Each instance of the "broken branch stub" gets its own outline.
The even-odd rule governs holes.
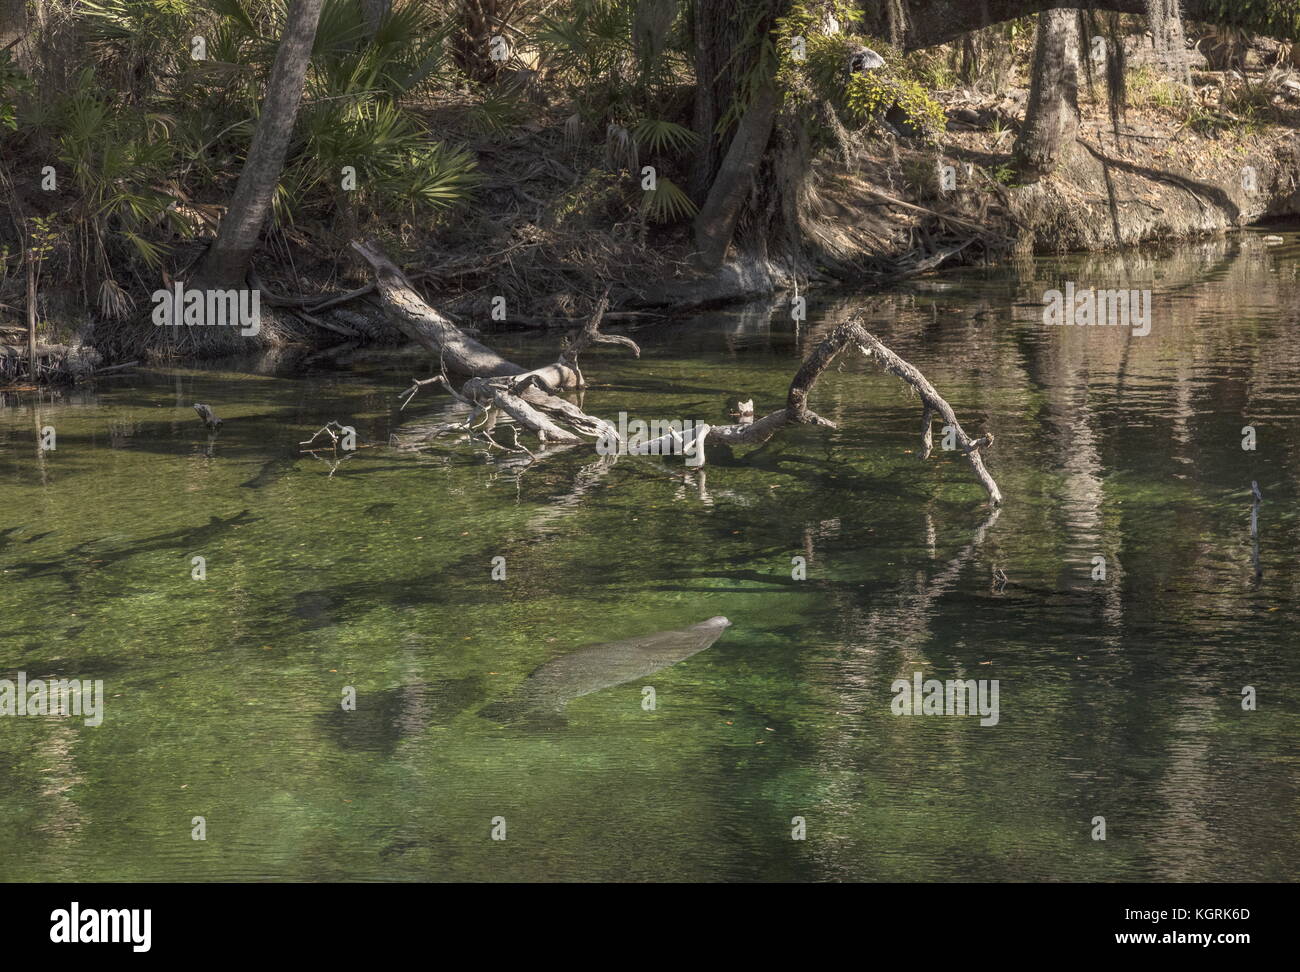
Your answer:
[[[571,368],[576,376],[576,387],[586,387],[578,366],[578,356],[589,345],[594,343],[615,344],[629,348],[635,358],[640,358],[640,348],[632,339],[619,335],[607,335],[600,332],[599,327],[608,308],[610,287],[606,286],[591,316],[582,329],[567,341],[560,355],[560,363]]]
[[[207,404],[197,403],[192,406],[208,430],[216,432],[222,426],[223,422]]]

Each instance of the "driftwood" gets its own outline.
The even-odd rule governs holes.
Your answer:
[[[75,350],[73,346],[61,344],[36,344],[34,347],[36,359],[59,357],[66,355]],[[0,354],[8,358],[29,358],[33,350],[27,345],[0,344]]]
[[[985,466],[982,454],[994,441],[992,432],[972,439],[961,426],[952,408],[920,371],[887,348],[855,318],[839,325],[808,355],[791,382],[785,408],[754,420],[751,403],[743,403],[740,423],[722,426],[699,425],[694,433],[672,433],[630,449],[609,421],[585,413],[556,393],[585,386],[577,364],[578,354],[593,343],[617,343],[640,355],[639,347],[629,339],[600,333],[599,326],[609,298],[606,290],[588,323],[569,340],[555,363],[530,370],[510,361],[462,331],[423,300],[406,277],[374,243],[353,243],[353,248],[373,266],[383,307],[400,331],[438,356],[443,374],[415,382],[408,391],[406,402],[424,385],[438,383],[472,410],[467,422],[435,428],[430,438],[455,428],[489,437],[497,421],[510,421],[537,435],[540,441],[571,444],[595,437],[605,446],[617,443],[618,450],[646,454],[680,453],[686,445],[703,450],[703,438],[730,445],[760,445],[788,424],[835,425],[807,407],[815,383],[844,348],[855,348],[915,389],[922,401],[922,458],[928,458],[932,447],[932,422],[938,416],[952,431],[956,450],[964,456],[995,508],[1003,502],[999,488]],[[453,384],[453,375],[466,379],[458,390]]]
[[[578,367],[577,361],[580,353],[593,343],[614,344],[629,348],[635,357],[640,358],[640,348],[633,340],[625,336],[604,334],[600,332],[599,327],[608,310],[609,287],[606,287],[598,301],[595,310],[583,328],[579,330],[575,336],[566,343],[560,354],[560,363],[572,369],[576,379],[575,388],[585,388],[586,384]]]
[[[386,311],[402,333],[438,355],[446,372],[470,378],[460,389],[459,396],[483,412],[504,413],[545,442],[574,443],[583,441],[582,436],[601,438],[617,434],[616,428],[604,420],[587,414],[554,392],[580,387],[581,377],[575,365],[564,360],[531,371],[516,364],[469,336],[423,301],[406,277],[374,244],[353,243],[353,247],[375,270],[378,291]],[[580,348],[586,344],[579,335]],[[584,333],[596,325],[589,323]]]
[[[749,422],[727,426],[715,426],[709,431],[712,440],[735,444],[759,444],[768,440],[781,428],[790,424],[809,424],[834,427],[834,423],[818,415],[807,407],[808,398],[816,381],[843,349],[852,346],[913,387],[922,400],[922,458],[928,458],[932,447],[932,423],[936,414],[953,430],[956,448],[968,461],[975,475],[988,494],[991,505],[998,506],[1002,501],[1000,490],[985,466],[981,454],[995,440],[992,432],[973,440],[962,428],[952,409],[920,371],[891,351],[855,319],[838,325],[810,354],[794,377],[789,390],[786,408]]]
[[[214,432],[220,428],[223,422],[208,405],[201,403],[197,403],[192,406],[204,424],[207,429]]]
[[[99,352],[87,345],[37,344],[33,346],[28,343],[20,344],[0,343],[0,378],[15,379],[22,375],[31,380],[58,380],[79,381],[92,375],[102,358]],[[34,360],[36,368],[31,368]]]

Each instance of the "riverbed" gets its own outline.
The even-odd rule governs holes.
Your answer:
[[[920,459],[920,404],[903,383],[848,355],[818,383],[810,405],[837,428],[792,427],[763,448],[712,449],[699,470],[674,457],[602,457],[585,447],[537,459],[449,440],[421,453],[387,448],[391,434],[463,415],[430,385],[402,410],[402,391],[437,367],[421,349],[364,350],[285,369],[265,362],[148,368],[55,395],[5,394],[0,409],[0,677],[102,680],[103,722],[68,716],[0,716],[0,880],[529,880],[1208,881],[1292,879],[1300,846],[1297,724],[1300,423],[1300,237],[1269,245],[1254,231],[1225,240],[945,272],[874,294],[809,297],[807,320],[792,320],[789,302],[724,310],[633,331],[643,357],[613,347],[584,354],[585,410],[601,416],[724,423],[735,400],[753,398],[758,415],[779,407],[800,360],[839,320],[864,309],[875,336],[927,374],[971,434],[996,433],[987,462],[1007,501],[997,512],[954,453]],[[717,615],[732,623],[709,647],[638,679],[599,687],[523,719],[498,716],[533,671],[582,648],[690,626]],[[1151,289],[1151,328],[1044,326],[1044,293],[1064,286]],[[923,679],[998,682],[998,716],[897,714],[898,682]],[[539,365],[555,357],[557,334],[489,337],[512,360]],[[359,449],[304,453],[302,442],[331,420],[356,429]],[[225,423],[210,437],[190,407],[207,402]],[[1252,481],[1263,496],[1251,541]]]

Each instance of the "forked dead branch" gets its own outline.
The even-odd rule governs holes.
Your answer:
[[[586,387],[578,366],[578,355],[593,343],[620,344],[639,356],[640,349],[630,338],[600,333],[599,326],[608,302],[608,291],[601,297],[591,318],[566,344],[555,363],[531,370],[508,360],[465,333],[424,301],[401,270],[373,243],[353,243],[353,248],[373,266],[383,307],[401,332],[439,357],[443,374],[416,382],[408,392],[407,402],[424,384],[439,383],[473,411],[466,423],[432,429],[428,439],[452,430],[488,432],[500,421],[508,420],[536,435],[541,443],[576,444],[589,439],[621,442],[615,424],[587,413],[558,394]],[[703,426],[710,441],[734,445],[759,445],[788,425],[806,424],[836,427],[807,406],[817,380],[844,349],[856,349],[916,390],[922,405],[921,458],[928,458],[932,449],[932,423],[937,416],[950,429],[955,449],[964,456],[994,507],[1002,504],[1002,493],[983,462],[983,452],[995,441],[991,431],[973,439],[962,427],[950,405],[918,369],[894,353],[866,329],[860,315],[839,325],[813,349],[792,379],[785,407],[752,421],[724,426]],[[644,443],[632,452],[653,452],[654,443]],[[656,441],[668,452],[670,435]],[[453,383],[455,378],[463,379],[459,389]]]

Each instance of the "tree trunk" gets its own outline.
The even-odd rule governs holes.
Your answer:
[[[744,14],[743,0],[695,0],[693,26],[695,40],[694,61],[696,80],[693,128],[703,139],[690,175],[690,190],[697,202],[703,202],[726,152],[730,131],[718,132],[720,122],[735,97],[744,72],[752,66],[752,57],[740,57],[737,50],[743,43],[747,18]],[[755,29],[770,30],[770,22],[755,24]]]
[[[867,26],[881,32],[895,18],[907,24],[902,46],[908,50],[948,43],[970,31],[1054,9],[1080,6],[1078,0],[897,0],[897,5],[902,7],[902,17],[887,19],[884,3],[865,4],[868,17]],[[1289,29],[1285,8],[1279,4],[1242,4],[1220,0],[1181,0],[1182,18],[1188,21],[1243,26],[1253,32],[1272,36],[1266,27],[1274,22],[1280,30]],[[1086,6],[1098,11],[1110,11],[1146,16],[1149,0],[1093,0]],[[1279,32],[1278,39],[1288,39],[1288,35]]]
[[[204,259],[199,276],[207,283],[230,286],[242,284],[255,250],[283,168],[299,105],[324,0],[295,0],[290,9],[274,62],[261,113],[235,192],[216,239]]]
[[[37,281],[35,252],[33,247],[29,247],[26,256],[26,306],[29,366],[31,379],[35,383],[38,378],[37,325]]]
[[[452,40],[451,53],[457,64],[469,79],[482,82],[491,82],[496,78],[503,64],[491,58],[491,38],[497,34],[505,36],[505,32],[500,26],[500,0],[460,0],[457,16],[459,28]]]
[[[1078,130],[1079,118],[1077,103],[1079,68],[1079,26],[1077,9],[1044,11],[1039,17],[1032,76],[1025,119],[1013,150],[1018,170],[1023,181],[1032,182],[1052,173],[1073,144]]]
[[[705,271],[717,269],[724,261],[742,209],[753,188],[754,177],[763,159],[771,138],[779,97],[774,85],[767,85],[744,114],[701,208],[694,221],[697,267]]]
[[[1166,72],[1178,84],[1190,89],[1192,82],[1183,27],[1180,0],[1147,0],[1147,18],[1156,52]]]
[[[25,40],[27,32],[26,0],[0,0],[0,51],[8,50],[14,61],[21,66],[25,63]]]
[[[757,64],[758,45],[751,41],[770,32],[777,18],[787,11],[789,0],[696,0],[694,15],[696,87],[693,128],[703,139],[690,175],[690,193],[702,207],[695,221],[697,264],[703,269],[716,269],[724,259],[759,165],[767,152],[780,99],[773,78],[764,78],[755,97],[739,121],[723,131],[721,123],[736,100],[746,96],[744,86]]]
[[[367,40],[373,40],[384,18],[391,9],[391,0],[361,0],[361,7],[366,29]]]

